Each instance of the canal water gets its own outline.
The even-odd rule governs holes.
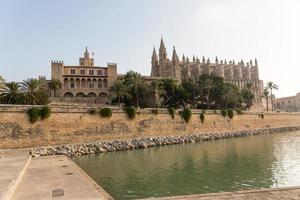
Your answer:
[[[74,158],[74,161],[84,170],[115,199],[130,199],[167,196],[196,194],[229,191],[264,188],[269,188],[300,185],[300,132],[292,132],[288,133],[283,133],[240,138],[236,138],[193,144],[175,145],[128,151],[107,153],[97,155],[83,156]]]

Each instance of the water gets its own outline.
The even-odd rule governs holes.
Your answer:
[[[96,155],[77,157],[73,160],[83,169],[100,185],[112,196],[116,199],[129,199],[194,194],[251,189],[280,187],[285,186],[300,186],[300,132],[287,133],[270,135],[257,136],[242,138],[235,138],[195,144],[176,145],[129,151],[108,153]]]

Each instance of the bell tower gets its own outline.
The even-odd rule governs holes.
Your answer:
[[[89,51],[88,53],[88,49],[87,46],[84,53],[84,57],[80,58],[79,59],[79,66],[87,66],[89,67],[94,66],[94,58],[90,58]]]

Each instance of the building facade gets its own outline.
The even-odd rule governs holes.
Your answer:
[[[300,92],[294,96],[279,98],[276,99],[276,103],[275,106],[277,110],[292,111],[300,111]]]
[[[191,60],[183,55],[182,59],[180,60],[174,46],[171,61],[167,55],[167,51],[162,38],[161,40],[158,55],[154,47],[151,60],[152,69],[151,70],[151,77],[172,78],[176,79],[179,83],[186,80],[191,79],[196,79],[199,75],[204,74],[213,74],[217,76],[223,77],[226,82],[229,82],[234,84],[241,88],[245,87],[249,84],[253,85],[252,86],[252,91],[255,96],[254,102],[258,103],[262,102],[263,81],[259,79],[258,64],[256,58],[253,64],[252,60],[245,64],[243,60],[237,63],[233,60],[228,62],[225,60],[220,60],[220,62],[216,56],[215,62],[211,62],[209,58],[205,59],[203,56],[201,60],[197,57],[193,56]]]
[[[117,63],[108,63],[106,67],[95,66],[94,59],[90,57],[89,53],[86,47],[83,58],[79,58],[79,65],[64,65],[64,61],[51,61],[51,79],[56,79],[60,80],[63,85],[62,89],[56,92],[56,97],[53,97],[54,93],[50,91],[50,97],[59,98],[64,98],[64,100],[78,102],[84,102],[89,101],[95,103],[108,103],[108,88],[114,83],[117,78]]]

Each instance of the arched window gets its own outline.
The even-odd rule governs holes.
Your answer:
[[[105,88],[109,87],[108,86],[107,79],[104,79],[103,82],[104,89]]]
[[[81,88],[86,88],[86,80],[85,79],[81,79]]]
[[[98,88],[102,88],[102,80],[100,79],[98,79]]]
[[[69,82],[68,78],[65,78],[64,81],[64,86],[65,88],[69,88]]]
[[[75,97],[74,96],[72,93],[68,92],[64,94],[64,97],[71,98]]]
[[[71,78],[70,81],[70,88],[75,88],[75,82],[73,78]]]
[[[78,77],[76,80],[76,88],[80,88],[80,79]]]

